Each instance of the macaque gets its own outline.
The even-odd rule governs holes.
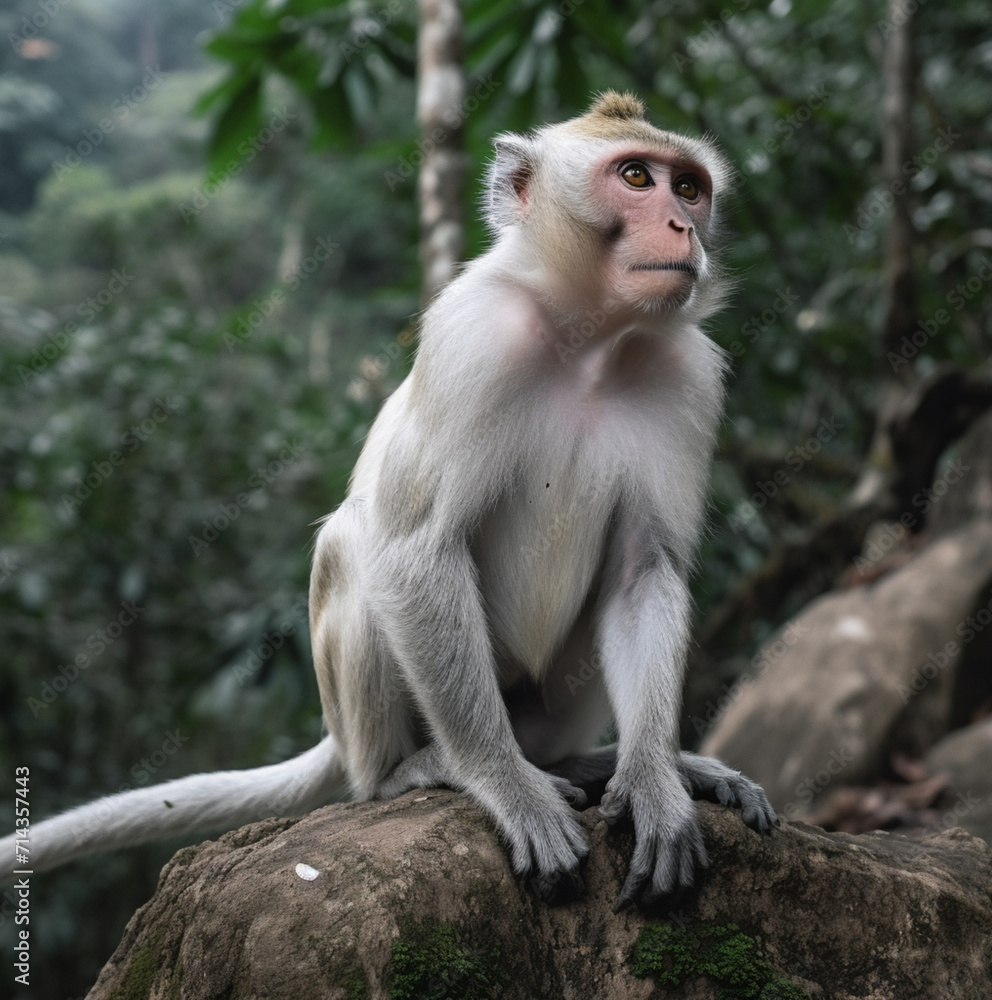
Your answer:
[[[766,833],[776,818],[761,788],[718,761],[678,750],[678,718],[690,627],[689,575],[704,515],[710,460],[721,412],[724,358],[699,326],[721,303],[727,286],[715,259],[717,210],[731,174],[714,144],[654,128],[635,98],[608,91],[583,116],[524,135],[499,135],[486,198],[493,243],[437,296],[423,317],[418,354],[410,375],[386,402],[367,438],[344,503],[324,521],[317,536],[310,591],[311,635],[327,738],[297,759],[256,770],[199,775],[97,801],[32,828],[32,865],[36,871],[96,850],[314,808],[344,781],[357,800],[393,797],[413,788],[443,786],[466,792],[489,816],[507,846],[513,867],[546,902],[569,900],[581,889],[579,867],[588,847],[574,812],[594,786],[606,787],[598,809],[610,821],[629,816],[637,839],[618,905],[660,903],[689,886],[707,857],[691,799],[700,797],[738,808],[746,825]],[[611,725],[617,742],[599,745]]]

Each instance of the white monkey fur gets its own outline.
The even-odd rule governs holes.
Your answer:
[[[228,828],[272,814],[300,814],[325,801],[343,780],[357,799],[390,797],[410,788],[442,784],[466,791],[491,816],[509,849],[514,871],[530,874],[537,895],[552,901],[573,895],[586,845],[569,802],[584,803],[583,780],[610,778],[601,808],[608,818],[632,814],[637,843],[621,901],[656,901],[691,883],[696,867],[707,862],[690,797],[705,797],[739,807],[749,825],[765,831],[775,817],[759,787],[717,761],[678,751],[678,715],[689,628],[688,574],[703,516],[709,463],[721,410],[723,357],[698,324],[719,305],[724,285],[712,255],[715,204],[728,183],[729,171],[713,144],[660,131],[646,122],[638,101],[607,93],[584,116],[525,136],[500,136],[490,179],[488,210],[495,242],[439,295],[424,315],[418,354],[411,374],[384,405],[355,468],[348,498],[318,531],[310,592],[312,642],[327,736],[317,747],[286,763],[245,771],[197,775],[99,800],[32,827],[30,866],[37,872],[86,853],[201,829]],[[632,193],[622,164],[635,160],[662,180]],[[687,171],[703,190],[683,208],[673,178]],[[659,247],[684,246],[686,266],[656,261]],[[657,204],[657,221],[640,222],[638,205]],[[618,744],[595,749],[612,720]],[[3,857],[13,857],[13,837],[2,841]]]

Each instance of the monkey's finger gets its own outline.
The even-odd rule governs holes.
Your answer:
[[[697,871],[706,865],[705,850],[701,858],[687,845],[680,845],[669,857],[666,864],[657,866],[653,877],[643,883],[640,889],[639,902],[642,907],[667,910],[678,908],[695,887]]]
[[[775,812],[760,785],[743,775],[713,761],[703,758],[694,758],[695,770],[689,775],[682,773],[683,786],[688,781],[691,785],[693,797],[740,809],[743,823],[760,833],[770,833],[777,819]],[[704,760],[710,765],[709,773],[700,766]],[[719,775],[713,773],[713,764],[721,768]]]
[[[765,798],[763,801],[750,802],[743,806],[741,814],[743,822],[749,827],[763,834],[770,834],[772,830],[778,821],[776,813]]]
[[[616,913],[641,899],[650,880],[660,878],[663,883],[666,879],[665,869],[668,861],[664,854],[664,846],[657,836],[637,838],[624,885],[615,908]]]
[[[726,806],[735,805],[739,804],[737,797],[726,781],[718,780],[715,784],[713,791],[716,801],[720,804]]]
[[[777,819],[776,814],[763,789],[757,784],[742,776],[733,789],[733,803],[740,809],[743,822],[750,828],[765,834],[770,833]]]
[[[588,798],[584,790],[577,786],[572,784],[566,779],[562,777],[551,775],[551,779],[558,791],[567,803],[577,808],[582,808],[588,803]]]
[[[635,854],[631,861],[630,867],[619,897],[613,909],[614,913],[618,913],[636,903],[640,897],[647,880],[650,870],[654,863],[653,856],[650,861],[638,857],[638,853],[635,847]]]
[[[611,824],[629,813],[629,804],[625,796],[616,792],[606,792],[603,796],[598,807],[600,813],[607,822]]]
[[[675,880],[670,858],[666,859],[659,850],[660,846],[656,841],[642,850],[635,848],[628,874],[613,912],[618,912],[637,903],[648,905],[656,905],[668,899],[672,895],[678,884]]]

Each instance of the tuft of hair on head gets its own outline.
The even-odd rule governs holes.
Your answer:
[[[606,118],[624,120],[644,120],[645,112],[645,107],[642,101],[631,93],[623,93],[610,90],[600,93],[586,114],[601,116]]]

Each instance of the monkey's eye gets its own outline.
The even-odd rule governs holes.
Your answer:
[[[646,166],[642,163],[638,161],[630,161],[621,167],[620,176],[631,186],[637,188],[646,188],[654,185],[654,182]]]
[[[676,178],[672,186],[675,193],[683,199],[691,201],[696,199],[699,195],[701,191],[701,185],[698,178],[690,174],[684,174]]]

